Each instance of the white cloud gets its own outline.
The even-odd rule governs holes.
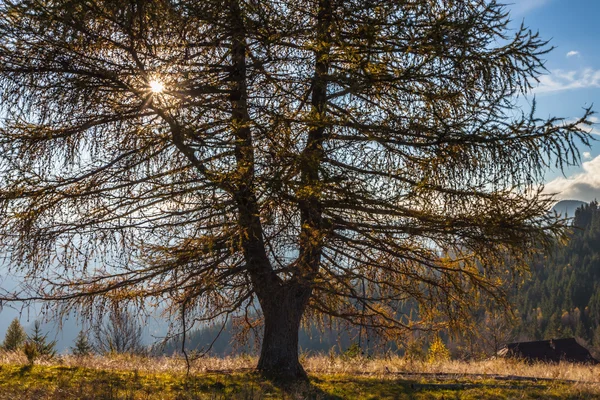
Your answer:
[[[533,93],[544,93],[568,90],[584,88],[600,88],[600,70],[596,70],[589,68],[579,71],[573,71],[553,70],[550,74],[541,76],[539,84],[537,87],[533,89]]]
[[[557,199],[573,199],[590,202],[596,199],[600,199],[600,156],[598,156],[589,161],[583,162],[582,166],[583,172],[578,173],[568,177],[560,177],[553,180],[546,184],[543,192],[550,193],[556,193]]]
[[[592,157],[590,152],[583,152],[582,155],[584,160],[590,160]]]
[[[578,56],[580,55],[579,51],[577,51],[571,50],[573,51],[569,51],[566,55],[567,58],[574,57],[574,56]]]

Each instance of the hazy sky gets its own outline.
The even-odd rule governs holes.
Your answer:
[[[523,22],[534,31],[539,31],[542,38],[551,40],[551,45],[556,48],[545,57],[548,73],[541,78],[540,85],[533,91],[538,105],[538,117],[558,116],[572,119],[581,115],[583,107],[593,105],[595,110],[600,112],[600,25],[597,20],[600,15],[600,0],[514,0],[511,6],[513,21],[516,24]],[[558,171],[548,171],[546,190],[560,193],[558,197],[566,199],[576,199],[589,201],[600,198],[600,124],[593,127],[597,141],[590,149],[580,148],[584,164],[579,167],[572,167],[565,171],[565,177]],[[600,114],[595,121],[600,122]]]

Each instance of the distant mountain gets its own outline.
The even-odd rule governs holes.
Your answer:
[[[585,202],[577,200],[563,200],[558,202],[552,207],[551,212],[555,212],[563,218],[575,218],[575,211],[579,208],[587,204]]]

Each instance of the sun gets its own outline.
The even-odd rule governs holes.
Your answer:
[[[165,87],[164,83],[158,80],[151,80],[149,83],[150,89],[152,92],[157,94],[160,93],[164,92],[165,88]]]

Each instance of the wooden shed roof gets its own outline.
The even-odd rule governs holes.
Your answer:
[[[586,348],[577,343],[576,338],[566,338],[564,339],[555,339],[539,341],[509,343],[499,350],[498,355],[504,357],[511,357],[534,361],[556,362],[563,361],[598,364],[598,362],[590,353]]]

